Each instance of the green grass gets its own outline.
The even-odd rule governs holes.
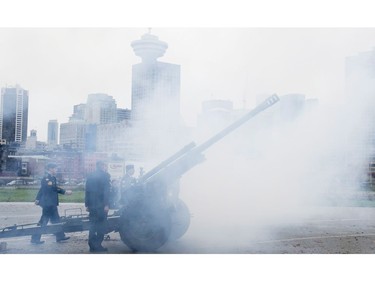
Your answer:
[[[344,207],[375,207],[375,201],[369,200],[345,200],[347,201],[343,201],[340,205],[342,205]]]
[[[34,202],[38,189],[0,189],[0,202]],[[86,193],[82,190],[73,190],[73,193],[70,195],[59,195],[59,202],[64,203],[83,203],[84,201],[84,193]]]

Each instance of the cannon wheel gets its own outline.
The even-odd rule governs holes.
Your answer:
[[[119,231],[121,239],[128,247],[134,251],[148,252],[156,250],[165,244],[169,237],[171,230],[171,217],[169,213],[166,209],[152,208],[144,205],[132,204],[123,211],[121,217],[121,225]]]
[[[174,209],[171,213],[172,226],[171,233],[169,239],[172,240],[176,240],[180,238],[185,234],[188,229],[190,225],[190,220],[191,216],[188,208],[186,204],[180,199],[178,199]]]

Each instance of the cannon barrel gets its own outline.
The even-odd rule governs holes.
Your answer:
[[[210,138],[201,144],[197,146],[193,142],[188,145],[158,165],[149,172],[139,179],[139,183],[145,183],[157,180],[161,181],[166,184],[168,184],[178,179],[183,174],[196,165],[200,163],[204,160],[204,156],[201,153],[218,141],[230,133],[261,112],[278,102],[280,98],[275,94],[265,100],[252,110],[239,119]]]
[[[217,134],[210,138],[206,141],[195,148],[192,152],[196,153],[200,153],[202,152],[227,135],[242,125],[249,120],[254,117],[259,113],[263,111],[274,104],[279,101],[279,97],[275,94],[268,98],[255,108],[233,123],[219,132]]]
[[[144,182],[165,167],[180,157],[185,154],[196,146],[197,145],[193,142],[192,142],[185,146],[177,152],[159,164],[148,172],[143,175],[138,181],[139,183],[143,183]]]
[[[187,145],[165,160],[138,179],[138,184],[128,188],[129,202],[118,211],[108,217],[107,232],[118,231],[123,242],[131,249],[143,251],[152,251],[160,247],[170,239],[177,239],[185,233],[190,223],[190,214],[188,208],[177,196],[173,202],[166,198],[166,187],[175,187],[174,183],[186,172],[205,159],[202,152],[256,115],[279,101],[278,95],[273,95],[248,113],[198,146],[193,142]],[[90,226],[89,217],[81,213],[81,215],[61,218],[61,223],[41,227],[37,224],[16,225],[0,229],[0,238],[5,238],[38,234],[53,234],[59,232],[74,232],[88,230]]]
[[[192,143],[186,146],[159,164],[149,172],[138,179],[138,183],[128,188],[126,192],[126,196],[128,203],[121,210],[121,225],[119,229],[120,236],[123,242],[131,249],[141,251],[152,251],[162,246],[170,239],[179,239],[188,229],[190,222],[190,215],[189,210],[182,200],[178,199],[178,192],[179,186],[178,181],[182,175],[198,164],[205,160],[205,158],[202,152],[259,113],[276,103],[279,99],[275,94],[247,114],[198,146]]]

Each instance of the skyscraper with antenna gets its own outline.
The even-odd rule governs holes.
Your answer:
[[[169,124],[171,120],[180,121],[180,65],[157,61],[164,55],[168,47],[168,43],[159,40],[157,36],[151,34],[150,27],[147,32],[138,40],[133,41],[131,45],[136,56],[138,56],[142,59],[141,63],[132,66],[132,120],[151,120]]]
[[[158,59],[164,55],[168,47],[167,43],[162,41],[156,36],[151,33],[151,28],[148,32],[141,36],[140,40],[136,40],[131,43],[135,55],[141,57],[141,62],[132,66],[132,114],[131,118],[133,123],[132,132],[132,139],[127,140],[132,143],[133,150],[132,153],[137,154],[136,160],[148,159],[152,158],[159,159],[169,154],[171,150],[181,145],[181,134],[183,124],[180,112],[180,65],[158,61]]]

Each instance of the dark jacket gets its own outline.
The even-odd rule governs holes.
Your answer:
[[[89,208],[89,210],[103,210],[105,206],[109,206],[110,182],[110,175],[106,172],[100,170],[96,170],[96,171],[89,175],[86,182],[85,197],[85,206]]]
[[[53,176],[49,174],[46,175],[41,181],[41,186],[37,194],[36,199],[37,200],[39,201],[39,205],[43,207],[57,206],[59,205],[59,201],[58,194],[65,194],[65,190],[57,186],[56,177]]]

